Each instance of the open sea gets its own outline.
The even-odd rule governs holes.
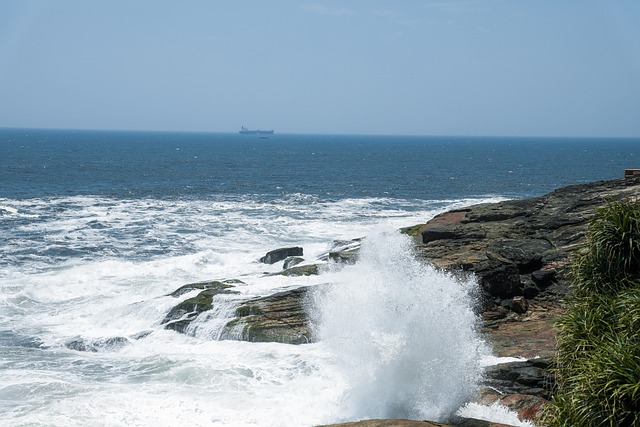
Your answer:
[[[623,177],[624,168],[640,167],[640,139],[530,138],[291,135],[260,136],[216,133],[170,133],[0,129],[0,426],[307,426],[382,417],[445,420],[455,413],[517,422],[511,414],[469,403],[486,363],[495,363],[490,349],[476,333],[477,319],[473,312],[475,281],[458,281],[414,260],[411,241],[396,229],[421,223],[446,210],[477,203],[542,195],[562,186]],[[328,284],[329,289],[307,305],[320,341],[301,345],[218,340],[220,329],[241,301],[299,287]],[[175,298],[168,295],[184,284],[216,279],[241,279],[234,297],[219,295],[214,300],[215,310],[200,314],[186,334],[164,329],[161,322],[172,307],[198,291]],[[267,275],[282,270],[282,263],[267,265],[256,261],[268,251],[285,246],[302,246],[306,263],[328,264],[319,276],[289,277]],[[318,260],[337,242],[363,237],[360,262],[342,267]]]

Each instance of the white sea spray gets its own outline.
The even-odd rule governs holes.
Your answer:
[[[459,280],[417,260],[412,251],[410,239],[394,231],[366,236],[359,263],[343,270],[341,283],[336,284],[327,292],[317,297],[318,333],[322,342],[329,347],[338,361],[337,365],[347,384],[344,400],[344,411],[351,418],[399,418],[445,420],[476,391],[481,374],[480,360],[486,353],[486,347],[476,331],[477,318],[473,311],[473,290],[477,284],[472,280]]]
[[[457,415],[465,417],[483,420],[493,422],[497,422],[517,427],[535,427],[535,425],[529,421],[523,421],[518,418],[517,414],[506,407],[496,402],[488,406],[472,402],[466,404],[457,411]]]

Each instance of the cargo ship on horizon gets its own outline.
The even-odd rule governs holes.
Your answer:
[[[273,134],[275,130],[260,130],[258,129],[254,130],[245,128],[247,127],[242,126],[240,131],[238,132],[241,134],[258,134],[262,135]]]

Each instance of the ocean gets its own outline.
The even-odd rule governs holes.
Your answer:
[[[397,232],[398,228],[423,223],[438,213],[472,204],[538,196],[563,186],[622,177],[625,168],[640,167],[640,139],[298,135],[276,134],[268,136],[210,133],[175,133],[0,129],[0,426],[307,426],[382,417],[442,420],[471,409],[468,403],[492,351],[476,332],[478,319],[473,313],[475,281],[456,280],[414,260],[411,240]],[[300,345],[220,340],[220,330],[241,301],[299,287],[321,285],[328,289],[307,305],[319,341]],[[235,296],[214,296],[215,309],[201,314],[184,334],[163,328],[162,320],[178,300],[168,294],[188,283],[239,278]],[[274,276],[283,266],[257,262],[270,249],[301,245],[305,262],[326,265],[321,275],[296,277]],[[363,237],[360,260],[356,265],[334,265],[321,258],[335,243]]]

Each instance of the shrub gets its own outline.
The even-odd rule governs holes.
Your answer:
[[[558,322],[558,353],[556,361],[557,388],[549,417],[546,421],[552,426],[590,427],[595,426],[640,426],[640,204],[636,201],[613,201],[597,211],[591,223],[587,235],[587,247],[574,257],[570,274],[572,290],[567,302],[567,311]]]

